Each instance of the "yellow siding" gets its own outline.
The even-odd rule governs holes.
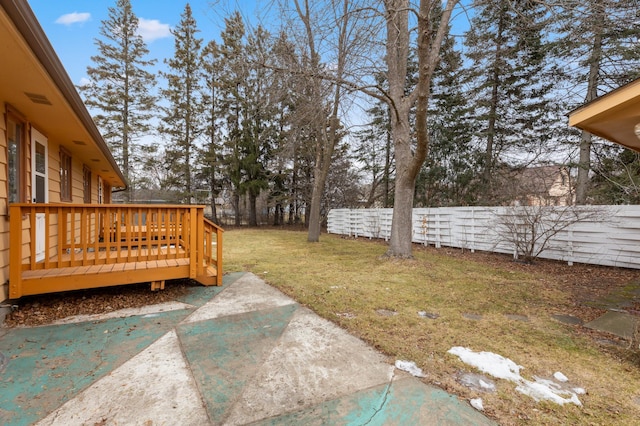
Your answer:
[[[7,204],[7,158],[6,123],[5,119],[6,101],[0,98],[0,302],[8,299],[9,259],[9,248],[10,244],[9,229],[9,220]],[[48,139],[48,194],[50,203],[60,203],[60,141]],[[70,151],[72,159],[72,203],[82,204],[84,200],[83,169],[84,165],[79,159],[74,157],[73,146],[67,141],[62,141],[62,145]],[[26,179],[26,191],[27,201],[31,200],[31,145],[30,136],[27,136],[25,169]],[[29,239],[28,234],[29,221],[25,219],[23,223],[24,232],[22,252],[24,261],[29,258]],[[91,203],[98,203],[98,171],[92,169]],[[53,217],[49,226],[50,232],[49,247],[54,248],[57,244],[57,225]],[[104,193],[105,201],[109,199],[108,194]],[[29,123],[37,126],[37,122]],[[49,136],[44,132],[45,137]]]
[[[8,297],[8,286],[7,284],[9,276],[9,231],[7,211],[7,173],[6,168],[7,166],[6,153],[7,144],[6,139],[6,127],[4,101],[0,109],[0,188],[0,221],[3,225],[0,225],[0,301],[5,301]]]

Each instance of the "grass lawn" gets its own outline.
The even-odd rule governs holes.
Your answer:
[[[502,424],[638,424],[640,417],[640,356],[625,344],[602,344],[604,337],[579,326],[566,325],[553,319],[552,315],[560,313],[585,316],[589,321],[605,311],[586,306],[583,297],[620,288],[633,279],[640,280],[640,272],[583,265],[568,266],[555,262],[540,262],[531,266],[511,262],[507,256],[462,253],[458,250],[414,247],[414,260],[392,260],[380,258],[387,251],[385,242],[347,239],[332,235],[322,235],[319,243],[307,244],[305,232],[264,229],[228,230],[224,236],[225,272],[250,271],[325,318],[329,319],[388,355],[390,364],[399,359],[414,361],[427,375],[425,381],[466,399],[482,397],[486,414]],[[567,376],[573,386],[585,389],[587,393],[579,396],[582,406],[539,402],[516,391],[514,383],[496,379],[496,393],[478,393],[458,383],[455,378],[460,372],[476,371],[446,351],[455,346],[497,353],[524,367],[520,374],[530,381],[534,376],[549,378],[558,371]],[[420,317],[420,311],[439,315],[434,319]],[[513,319],[515,315],[526,316],[528,321]]]

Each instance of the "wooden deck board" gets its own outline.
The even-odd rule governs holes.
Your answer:
[[[116,263],[128,263],[123,261],[130,258],[134,259],[141,258],[165,256],[169,257],[186,257],[187,253],[182,247],[176,249],[173,245],[169,249],[165,246],[148,248],[133,248],[123,247],[119,250],[112,248],[109,251],[105,250],[99,250],[97,257],[95,251],[79,252],[73,254],[64,252],[60,258],[57,254],[49,258],[48,263],[53,264],[75,262],[88,262],[93,263],[97,260],[101,261],[112,260],[116,260]],[[35,264],[44,266],[44,260]]]
[[[28,271],[24,271],[22,275],[24,280],[31,279],[45,279],[53,277],[67,277],[83,275],[92,275],[128,271],[140,271],[183,266],[189,266],[189,258],[183,258],[181,259],[168,259],[161,262],[155,261],[145,261],[122,263],[81,266],[67,267],[51,269],[44,269]]]

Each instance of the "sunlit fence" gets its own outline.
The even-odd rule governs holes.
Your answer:
[[[543,207],[466,207],[444,208],[413,208],[412,242],[419,244],[430,245],[437,247],[452,247],[472,251],[488,251],[518,255],[518,246],[522,239],[530,239],[536,250],[542,249],[537,257],[564,261],[570,264],[574,262],[640,269],[640,206],[588,206],[573,209],[571,218],[561,215],[565,208]],[[391,231],[393,209],[332,209],[328,216],[328,232],[346,236],[389,240]]]

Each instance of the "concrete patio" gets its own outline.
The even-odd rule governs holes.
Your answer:
[[[0,424],[81,425],[109,424],[170,425],[312,424],[387,425],[425,424],[435,425],[493,424],[464,401],[395,368],[393,362],[332,323],[321,318],[251,274],[226,274],[222,287],[195,287],[182,301],[101,316],[72,318],[47,327],[2,329],[0,348],[4,361],[0,366]]]

